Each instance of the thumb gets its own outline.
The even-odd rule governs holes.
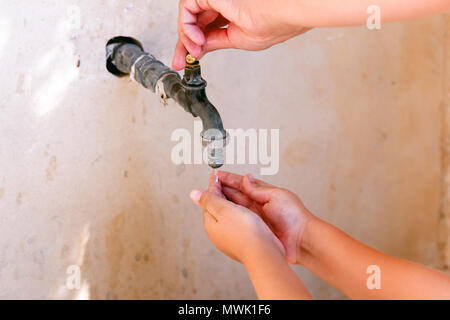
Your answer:
[[[259,184],[250,174],[243,177],[241,190],[251,199],[261,204],[264,204],[268,202],[272,199],[274,187]]]
[[[212,215],[218,220],[224,215],[224,212],[234,206],[234,204],[227,200],[222,198],[215,194],[210,192],[197,190],[193,190],[190,195],[193,202],[202,208],[207,211]]]

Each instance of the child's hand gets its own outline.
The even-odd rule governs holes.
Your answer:
[[[259,259],[268,255],[273,254],[283,256],[284,252],[283,245],[259,216],[250,210],[227,200],[223,194],[221,183],[215,181],[215,177],[211,174],[210,185],[208,191],[204,191],[195,190],[191,192],[191,199],[198,205],[203,208],[204,225],[207,233],[210,239],[217,248],[233,259],[245,264],[251,260]]]
[[[286,259],[288,263],[301,263],[301,249],[303,237],[308,224],[314,217],[305,207],[299,198],[290,191],[276,187],[259,180],[254,180],[251,175],[243,176],[225,172],[219,172],[219,179],[223,185],[222,190],[226,198],[237,204],[247,208],[259,215],[267,224],[282,243],[285,249]]]

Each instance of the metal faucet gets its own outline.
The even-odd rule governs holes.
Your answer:
[[[221,167],[224,163],[223,148],[227,145],[228,135],[223,126],[221,118],[217,110],[208,100],[205,89],[208,83],[201,77],[200,62],[188,54],[186,58],[187,65],[182,80],[179,74],[159,61],[152,55],[144,51],[140,42],[130,37],[119,36],[109,40],[106,46],[107,70],[118,77],[130,76],[132,80],[136,81],[159,95],[164,105],[167,99],[172,98],[188,112],[202,120],[203,128],[201,135],[202,140],[208,151],[208,165],[215,169]]]

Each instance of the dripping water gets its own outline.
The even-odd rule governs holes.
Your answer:
[[[212,169],[212,172],[214,176],[214,180],[216,184],[217,183],[219,182],[218,173],[218,169]]]

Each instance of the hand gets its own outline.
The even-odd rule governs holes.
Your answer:
[[[302,263],[302,240],[309,222],[315,218],[305,207],[299,198],[290,191],[276,187],[262,181],[253,179],[252,175],[242,176],[225,172],[219,172],[219,180],[222,184],[222,190],[227,199],[254,212],[262,218],[281,242],[284,246],[286,259],[288,263]]]
[[[197,59],[201,58],[204,54],[218,49],[233,48],[255,51],[266,49],[274,45],[285,41],[309,30],[305,27],[296,25],[296,14],[299,8],[283,4],[275,0],[181,0],[179,7],[179,18],[178,22],[179,40],[177,44],[173,61],[173,69],[180,70],[186,66],[185,57],[188,52]]]
[[[221,183],[215,181],[215,177],[211,174],[209,190],[205,192],[197,190],[191,191],[191,199],[198,205],[203,208],[204,225],[207,233],[210,239],[217,248],[233,259],[243,263],[253,262],[268,254],[274,254],[283,257],[284,253],[283,245],[259,216],[250,210],[227,200],[223,194]]]

